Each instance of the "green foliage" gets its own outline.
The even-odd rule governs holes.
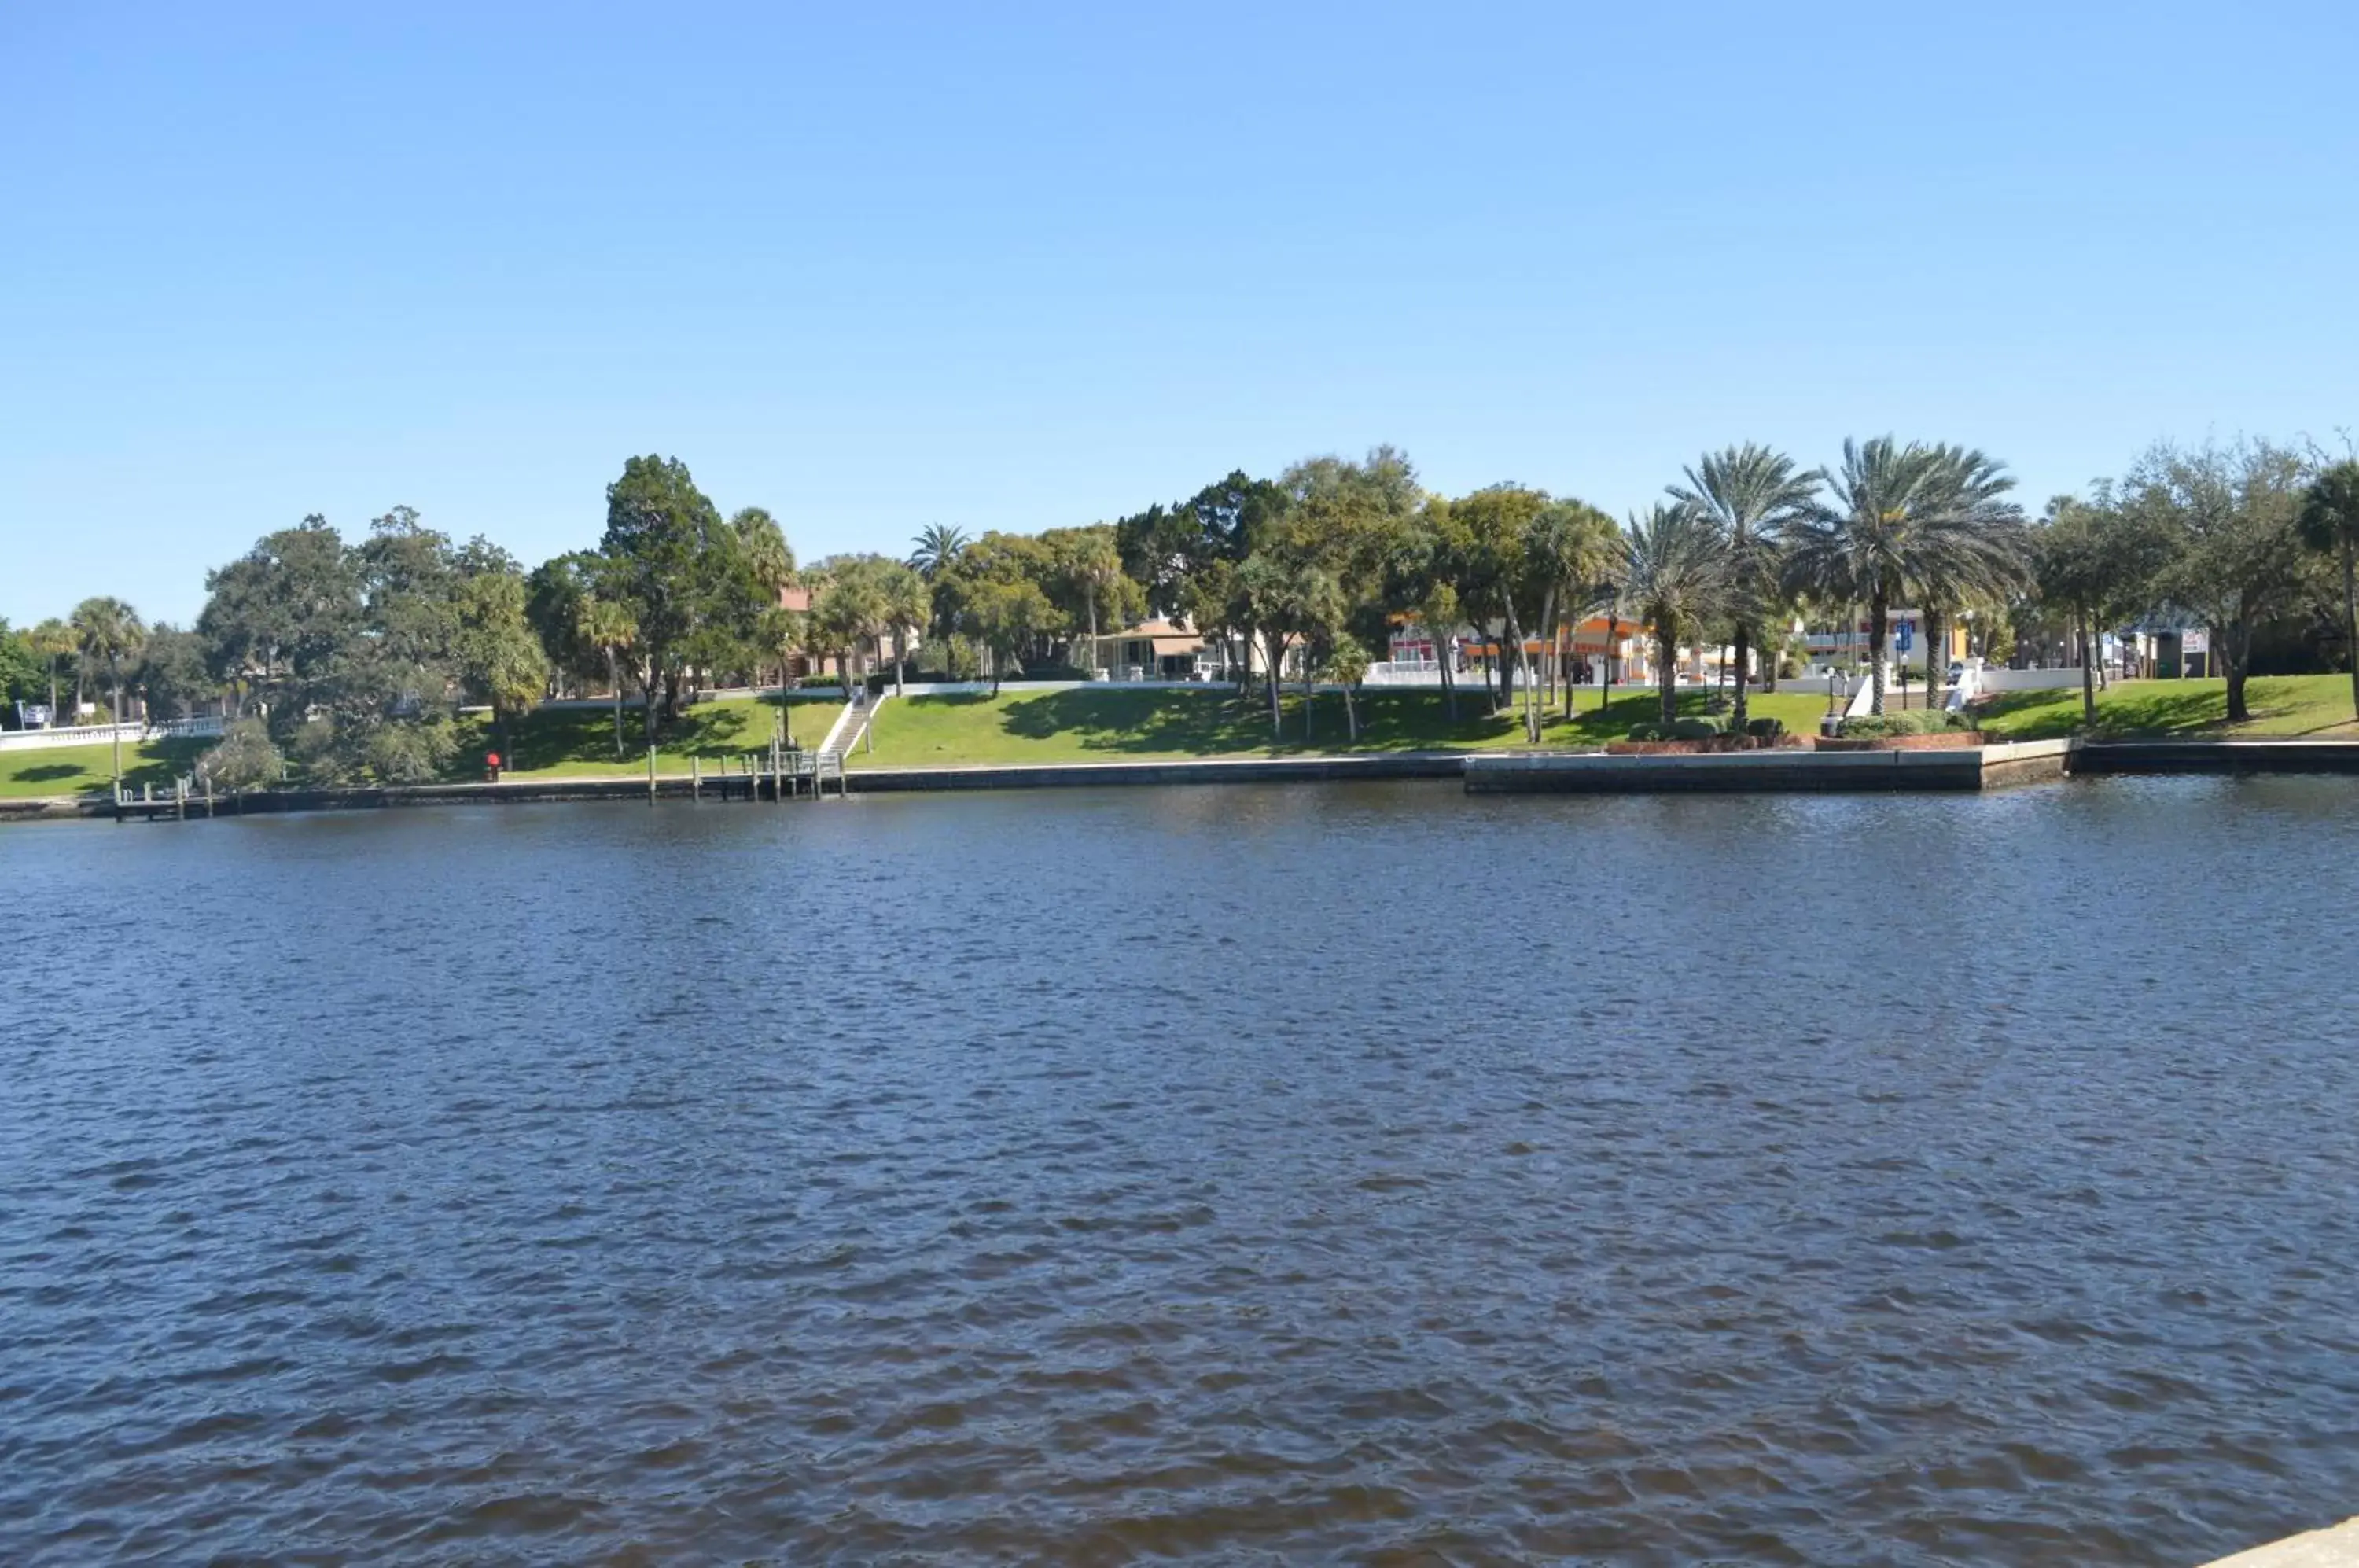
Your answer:
[[[1845,440],[1842,467],[1828,476],[1829,494],[1810,505],[1787,532],[1790,542],[1783,574],[1785,591],[1826,604],[1866,604],[1872,648],[1883,648],[1891,607],[1919,598],[1931,610],[2006,595],[2019,584],[2027,564],[2018,508],[2006,498],[2014,483],[2003,464],[1971,448],[1910,442],[1904,446],[1888,435],[1862,442]],[[1875,711],[1884,709],[1881,662],[1871,667]]]
[[[2233,721],[2248,717],[2244,688],[2255,628],[2294,601],[2314,564],[2303,548],[2299,519],[2307,473],[2303,459],[2293,451],[2256,440],[2225,446],[2212,444],[2188,452],[2165,443],[2150,449],[2120,489],[2120,505],[2136,522],[2166,541],[2167,561],[2155,575],[2154,594],[2196,617],[2213,633],[2213,654],[2227,680],[2228,713]]]
[[[266,788],[277,782],[283,774],[283,757],[274,743],[266,724],[256,717],[231,723],[219,741],[198,759],[195,770],[201,780],[209,780],[216,790],[237,791]]]
[[[1767,739],[1780,739],[1787,734],[1787,727],[1783,720],[1773,716],[1750,718],[1745,725],[1743,733],[1749,737]]]
[[[76,639],[76,652],[82,670],[103,669],[108,680],[110,717],[123,713],[122,690],[124,664],[137,655],[146,641],[146,628],[130,604],[114,597],[93,597],[78,604],[68,621]]]
[[[649,456],[627,459],[621,477],[611,485],[596,592],[626,608],[638,631],[635,643],[642,688],[660,694],[661,717],[675,715],[690,667],[715,669],[749,661],[760,613],[777,604],[775,586],[784,546],[764,514],[740,514],[744,529],[727,524],[679,460]],[[659,706],[651,701],[643,721],[652,741]]]
[[[149,632],[129,680],[153,717],[186,717],[192,713],[197,704],[215,695],[222,686],[208,666],[204,640],[195,633],[158,622]]]
[[[367,775],[378,782],[398,785],[431,782],[442,774],[457,755],[457,733],[450,718],[439,716],[429,720],[383,724],[369,730],[362,756]]]
[[[8,721],[13,723],[15,701],[44,702],[44,661],[31,637],[10,627],[5,619],[0,619],[0,707],[5,707]]]
[[[482,572],[460,581],[453,594],[454,621],[451,645],[452,672],[467,690],[484,698],[504,719],[526,709],[546,693],[549,657],[527,617],[527,584],[514,570]]]
[[[1896,711],[1848,718],[1842,722],[1841,735],[1844,738],[1877,738],[1927,735],[1975,728],[1972,716],[1936,708]]]
[[[1644,514],[1634,516],[1624,539],[1619,575],[1623,609],[1651,629],[1661,685],[1659,699],[1664,723],[1672,721],[1675,700],[1671,676],[1680,643],[1725,605],[1729,593],[1728,557],[1723,542],[1707,517],[1692,507],[1656,506]]]
[[[950,525],[938,523],[926,526],[912,540],[912,550],[906,562],[929,585],[946,571],[954,565],[971,540],[963,529]]]
[[[1669,727],[1669,738],[1685,740],[1710,738],[1725,733],[1725,726],[1722,720],[1707,716],[1678,718]]]

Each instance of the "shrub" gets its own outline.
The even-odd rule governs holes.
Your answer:
[[[1843,720],[1841,734],[1847,738],[1874,738],[1936,734],[1955,730],[1971,730],[1977,727],[1972,715],[1934,709],[1890,712],[1880,715],[1865,715]]]
[[[1687,740],[1710,738],[1723,734],[1723,727],[1719,720],[1708,717],[1686,717],[1675,721],[1669,729],[1669,738]]]
[[[364,753],[367,771],[380,781],[396,784],[414,784],[432,781],[457,755],[457,736],[450,722],[437,719],[419,721],[395,721],[379,726],[368,735]]]
[[[234,791],[266,787],[279,779],[283,765],[279,751],[272,743],[266,724],[259,718],[245,718],[228,725],[221,740],[200,757],[195,768],[200,781],[209,779],[214,789]]]
[[[1650,723],[1641,723],[1631,728],[1626,738],[1634,742],[1652,741],[1666,738],[1661,725]]]
[[[1750,718],[1745,728],[1745,735],[1756,738],[1776,739],[1780,738],[1786,734],[1786,727],[1780,719],[1774,717]]]

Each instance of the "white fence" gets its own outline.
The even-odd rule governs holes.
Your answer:
[[[23,731],[0,732],[0,751],[23,751],[54,747],[109,745],[120,738],[125,745],[163,738],[218,736],[223,731],[224,722],[217,717],[170,721],[151,724],[135,723]]]

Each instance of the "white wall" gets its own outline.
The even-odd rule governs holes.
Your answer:
[[[134,723],[113,725],[90,725],[41,730],[0,732],[0,750],[14,751],[110,744],[119,735],[125,744],[136,744],[147,740],[172,736],[209,736],[221,735],[223,723],[218,719],[170,721],[154,725]]]

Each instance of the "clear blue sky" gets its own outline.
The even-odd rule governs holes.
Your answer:
[[[604,485],[633,452],[679,455],[722,507],[770,506],[801,554],[899,548],[925,522],[1021,530],[1113,517],[1224,474],[1392,441],[1444,492],[1514,478],[1625,511],[1708,445],[1756,437],[1825,462],[1848,432],[1979,443],[2015,464],[2030,504],[2120,467],[2158,436],[2330,434],[2359,420],[2359,114],[2351,88],[2359,6],[2338,5],[1871,5],[962,6],[11,5],[0,9],[0,614],[21,624],[104,591],[155,616],[192,617],[205,570],[313,510],[353,533],[397,502],[455,534],[488,533],[530,563],[598,537]]]

